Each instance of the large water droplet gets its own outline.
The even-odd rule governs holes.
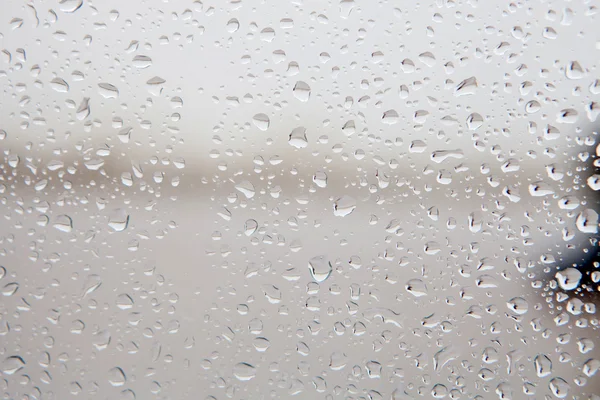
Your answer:
[[[123,370],[119,367],[114,367],[108,371],[108,380],[111,385],[115,387],[123,386],[126,383],[127,379],[125,374]]]
[[[150,57],[143,55],[137,55],[133,58],[132,63],[136,68],[143,69],[150,67],[152,64],[152,60]]]
[[[552,362],[545,354],[541,354],[535,357],[534,362],[536,373],[540,377],[544,377],[549,376],[552,372]]]
[[[457,85],[454,92],[455,96],[460,96],[471,95],[475,94],[478,87],[477,79],[473,76],[462,81]]]
[[[337,216],[344,217],[352,213],[356,207],[356,201],[352,196],[344,195],[336,200],[334,203],[334,215]]]
[[[269,117],[265,114],[264,113],[260,113],[255,115],[254,114],[253,121],[254,125],[259,129],[262,131],[266,131],[269,127],[270,125],[270,121]]]
[[[579,285],[580,280],[582,276],[581,272],[575,268],[570,267],[563,270],[556,272],[555,277],[559,285],[562,289],[567,291],[576,289]]]
[[[128,226],[129,221],[130,217],[124,209],[116,209],[110,214],[108,224],[114,231],[119,232],[124,231]]]
[[[298,127],[293,129],[289,135],[288,143],[295,148],[299,149],[307,147],[308,143],[306,135],[306,129],[303,127]]]
[[[84,97],[81,102],[76,112],[76,116],[79,121],[83,120],[87,118],[90,114],[90,107],[89,103],[90,99],[89,97]]]
[[[302,81],[297,81],[293,89],[293,93],[295,98],[303,102],[307,102],[310,98],[311,90],[310,86],[306,83]]]
[[[72,231],[73,225],[71,217],[67,215],[60,215],[58,216],[57,216],[53,225],[57,230],[67,233]]]
[[[99,83],[98,86],[100,95],[105,98],[117,98],[119,95],[119,91],[117,87],[109,83]]]
[[[245,362],[240,362],[234,366],[233,373],[236,378],[241,381],[248,381],[252,379],[256,376],[256,368],[250,364]]]
[[[18,356],[8,356],[4,361],[2,365],[2,372],[7,375],[12,375],[16,373],[24,368],[26,364],[22,357]]]
[[[258,228],[258,224],[256,220],[252,219],[248,219],[245,223],[244,228],[244,232],[246,236],[250,236],[255,233]]]
[[[229,33],[233,33],[237,31],[238,30],[240,25],[238,20],[234,18],[228,21],[226,25],[226,28]]]
[[[428,291],[426,286],[424,282],[420,279],[411,279],[406,283],[405,288],[411,294],[416,297],[421,297],[427,295]]]
[[[392,109],[389,110],[384,112],[382,117],[382,121],[384,124],[391,125],[397,124],[399,120],[399,116],[396,110]]]
[[[598,214],[595,210],[591,209],[587,209],[578,214],[576,221],[576,225],[579,230],[584,233],[589,233],[594,234],[598,232],[598,218],[599,218]]]
[[[58,92],[63,93],[65,93],[69,91],[69,86],[66,81],[61,78],[56,78],[52,79],[50,83],[51,88]]]
[[[554,377],[556,378],[551,379],[549,383],[549,387],[552,393],[558,398],[566,398],[570,390],[570,385],[563,379],[559,377]]]
[[[270,284],[265,284],[261,286],[263,293],[267,299],[270,303],[275,304],[280,302],[282,297],[281,290],[275,286]]]
[[[312,276],[314,280],[320,283],[324,281],[331,275],[332,271],[332,266],[326,256],[322,255],[311,258],[308,263],[308,267]]]
[[[242,193],[247,199],[254,197],[255,193],[255,189],[254,185],[250,182],[246,180],[240,183],[235,186],[235,189]]]
[[[528,302],[524,299],[521,297],[514,297],[507,302],[507,307],[517,314],[520,315],[527,313],[529,306]]]

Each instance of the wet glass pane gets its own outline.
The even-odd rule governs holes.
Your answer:
[[[0,387],[1,399],[433,399],[600,399],[597,297],[600,279],[598,244],[600,172],[597,146],[600,105],[600,43],[598,5],[595,1],[414,1],[107,0],[0,1]]]

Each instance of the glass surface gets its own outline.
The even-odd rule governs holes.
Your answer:
[[[0,391],[2,399],[431,399],[600,399],[597,294],[600,273],[597,242],[600,179],[597,144],[600,85],[600,23],[596,1],[314,1],[84,0],[34,1],[0,1],[0,290]]]

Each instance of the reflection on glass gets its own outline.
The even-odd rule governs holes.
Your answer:
[[[550,398],[600,399],[597,294],[600,271],[597,254],[599,173],[597,143],[600,86],[597,6],[592,2],[496,2],[439,0],[430,2],[293,1],[91,1],[87,0],[29,1],[6,0],[0,4],[0,150],[0,213],[0,337],[0,391],[5,399],[287,399],[493,399]]]

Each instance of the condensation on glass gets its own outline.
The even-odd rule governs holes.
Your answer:
[[[437,399],[600,399],[597,296],[600,273],[597,243],[600,179],[597,144],[600,107],[600,45],[598,5],[595,1],[431,1],[87,0],[0,1],[0,387],[1,399]]]

